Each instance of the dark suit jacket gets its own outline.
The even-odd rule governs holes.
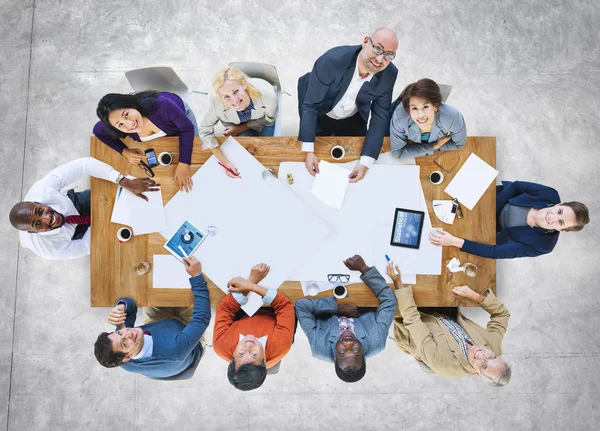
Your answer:
[[[551,252],[558,241],[559,231],[550,231],[538,227],[521,226],[497,231],[496,246],[465,240],[461,251],[485,257],[497,259],[524,257],[534,257]],[[503,181],[503,190],[496,196],[496,215],[497,219],[501,210],[508,203],[515,205],[539,209],[555,205],[561,202],[558,192],[554,189],[540,184],[518,181],[511,182]]]
[[[303,142],[314,142],[318,118],[332,110],[344,94],[348,87],[355,70],[357,58],[362,46],[337,46],[328,51],[316,61],[312,71],[301,77],[298,82],[298,94],[300,122],[299,140]],[[357,108],[362,118],[367,122],[371,112],[371,120],[363,146],[361,154],[377,159],[380,152],[384,136],[389,126],[392,93],[398,70],[393,64],[389,64],[384,70],[374,75],[370,81],[363,84],[356,98]]]

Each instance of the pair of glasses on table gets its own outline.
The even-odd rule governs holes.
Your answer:
[[[441,152],[433,159],[433,163],[441,169],[446,173],[450,173],[456,168],[459,163],[461,159],[459,154],[454,151],[453,152],[447,151],[449,152]],[[442,158],[444,163],[439,159]]]
[[[350,276],[349,274],[329,274],[327,275],[329,283],[330,282],[341,282],[345,283],[349,282]]]
[[[141,159],[137,166],[144,170],[146,175],[150,178],[152,178],[156,175],[155,174],[149,166],[142,160]]]

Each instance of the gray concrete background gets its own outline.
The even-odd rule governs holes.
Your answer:
[[[600,61],[599,38],[600,5],[597,0],[567,2],[558,0],[485,2],[475,1],[287,1],[182,1],[0,0],[0,156],[1,176],[0,203],[2,248],[0,254],[0,429],[16,430],[197,429],[211,430],[434,429],[593,429],[600,418],[598,389],[600,358],[599,325],[597,199],[600,123]],[[52,168],[74,158],[89,155],[89,141],[98,99],[107,92],[129,92],[125,70],[156,65],[171,65],[192,89],[207,90],[214,72],[231,61],[261,61],[276,64],[284,89],[293,94],[283,100],[283,135],[297,135],[296,79],[310,69],[315,59],[331,46],[360,43],[362,36],[381,25],[397,29],[400,39],[396,95],[408,83],[425,76],[455,86],[448,102],[463,112],[470,135],[497,136],[499,179],[524,179],[557,187],[564,200],[581,200],[590,207],[593,222],[581,233],[563,234],[553,254],[537,258],[498,262],[498,294],[513,314],[504,344],[505,357],[513,366],[513,381],[503,389],[490,388],[476,378],[446,379],[422,374],[414,360],[390,343],[383,353],[369,360],[367,376],[357,384],[347,385],[335,377],[332,367],[313,358],[301,330],[278,375],[269,377],[261,389],[248,393],[236,392],[226,380],[226,363],[209,350],[192,381],[156,382],[118,370],[105,370],[95,362],[91,348],[98,332],[106,330],[108,309],[89,308],[89,259],[49,263],[18,247],[17,237],[5,215],[35,181]],[[193,96],[197,116],[206,106],[206,98]],[[484,324],[485,315],[470,311]]]

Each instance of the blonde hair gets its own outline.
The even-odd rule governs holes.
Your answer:
[[[246,91],[252,100],[255,101],[261,97],[260,91],[249,82],[249,77],[240,70],[234,67],[227,67],[218,71],[213,78],[213,88],[216,96],[221,104],[224,105],[223,101],[218,95],[218,91],[227,80],[235,81],[242,85],[246,85]]]

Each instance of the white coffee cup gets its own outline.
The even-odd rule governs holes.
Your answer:
[[[168,166],[172,163],[173,157],[170,153],[166,152],[161,152],[158,156],[158,163],[162,166]],[[168,163],[163,162],[162,158],[164,157],[162,156],[168,156],[170,159]]]
[[[443,182],[444,178],[444,176],[442,172],[440,171],[434,171],[429,175],[429,179],[432,184],[437,185],[441,184]],[[436,175],[439,175],[439,179],[436,181],[434,181]]]
[[[336,160],[340,160],[343,159],[346,153],[346,149],[339,145],[335,145],[331,150],[330,154],[332,155],[330,156]]]
[[[342,299],[348,296],[347,289],[343,284],[340,284],[333,288],[333,294],[336,298],[341,299]]]
[[[126,227],[123,227],[117,230],[117,237],[120,242],[125,242],[129,240],[130,240],[133,235],[133,233],[130,229]]]

